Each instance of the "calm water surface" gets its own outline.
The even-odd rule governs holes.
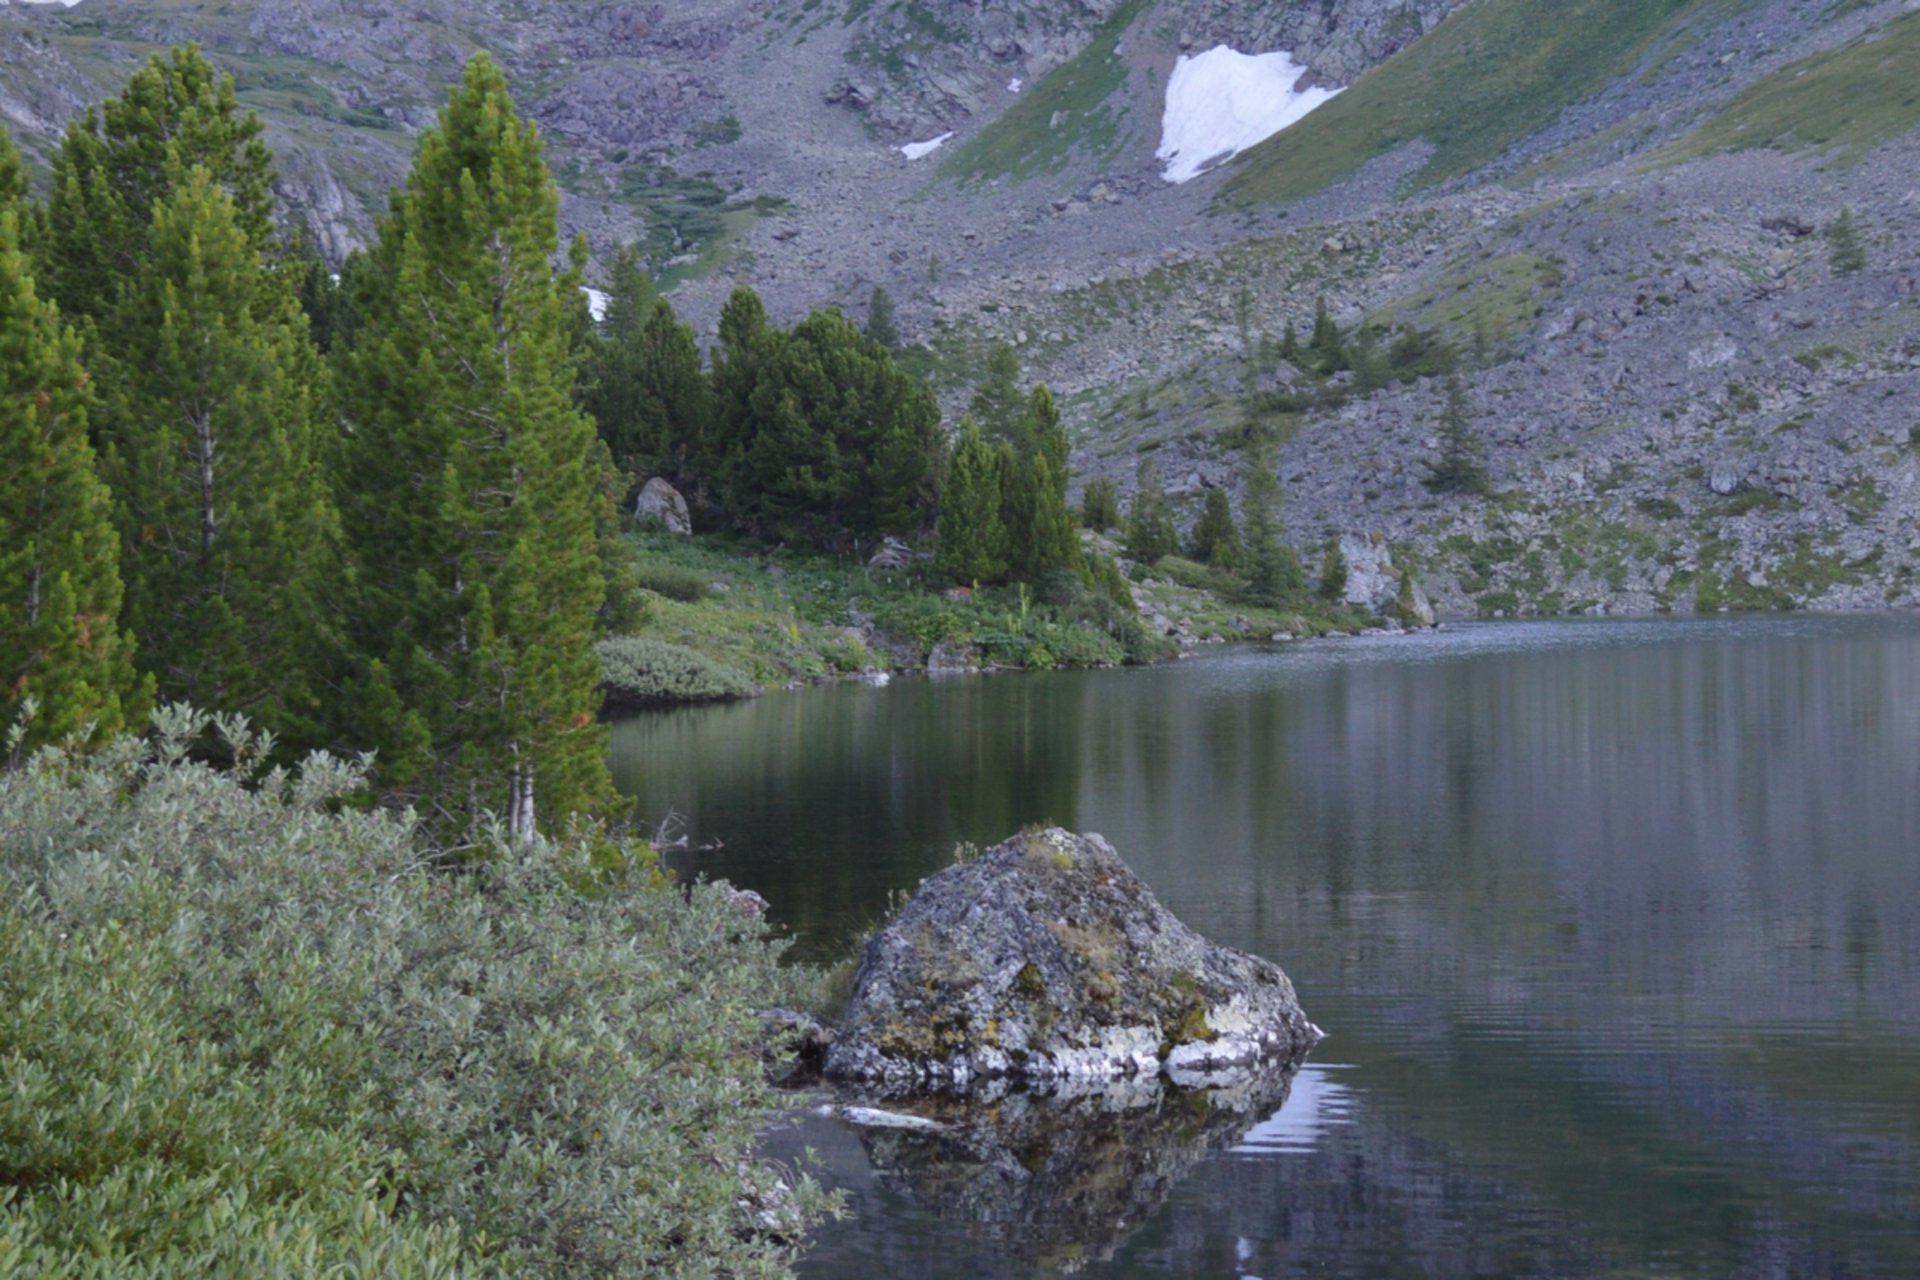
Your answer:
[[[1431,635],[1225,650],[1166,668],[810,691],[736,706],[641,717],[614,728],[614,770],[649,815],[678,812],[696,839],[726,842],[696,865],[764,893],[805,954],[830,958],[964,840],[989,844],[1036,820],[1105,833],[1176,914],[1207,935],[1279,961],[1328,1035],[1281,1105],[1236,1140],[1196,1150],[1176,1180],[1126,1190],[1140,1214],[1090,1238],[1011,1243],[977,1213],[891,1174],[872,1140],[811,1118],[779,1148],[814,1147],[856,1216],[823,1232],[803,1271],[823,1277],[1012,1276],[1075,1268],[1090,1276],[1457,1276],[1920,1277],[1920,619],[1794,619],[1464,626]]]

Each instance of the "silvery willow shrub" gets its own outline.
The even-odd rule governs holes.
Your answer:
[[[207,728],[199,715],[163,710],[152,740],[121,738],[89,757],[46,749],[0,775],[0,1277],[637,1275],[782,1277],[797,1237],[831,1205],[815,1186],[753,1160],[752,1143],[775,1109],[753,1055],[756,1010],[797,996],[760,924],[730,909],[724,888],[666,886],[633,849],[621,875],[605,838],[533,845],[459,868],[433,864],[408,817],[337,803],[363,783],[359,766],[315,755],[297,772],[258,772],[265,745],[237,721],[218,724],[237,766],[223,773],[188,756]]]
[[[738,699],[756,696],[761,691],[745,673],[690,648],[648,638],[628,636],[605,639],[595,645],[601,664],[607,707],[640,707]]]

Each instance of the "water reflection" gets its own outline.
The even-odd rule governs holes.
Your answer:
[[[936,1219],[951,1222],[1001,1262],[1069,1272],[1111,1259],[1116,1249],[1153,1214],[1196,1164],[1213,1152],[1235,1148],[1263,1125],[1283,1124],[1292,1071],[1274,1070],[1249,1076],[1230,1088],[1178,1090],[1151,1079],[1119,1082],[1094,1090],[1045,1094],[1013,1091],[968,1100],[928,1099],[912,1105],[913,1112],[945,1124],[942,1133],[870,1127],[857,1130],[867,1163],[881,1186],[906,1198]]]
[[[1168,907],[1206,935],[1281,962],[1327,1041],[1341,1117],[1298,1145],[1212,1150],[1093,1274],[1404,1275],[1920,1276],[1920,830],[1920,628],[1913,619],[1797,619],[1488,626],[1422,637],[1228,652],[1157,670],[824,691],[630,723],[616,729],[616,768],[652,814],[673,805],[728,848],[702,865],[764,892],[812,955],[830,955],[965,839],[985,844],[1042,818],[1107,835]],[[828,1154],[834,1173],[864,1187],[860,1216],[824,1238],[813,1275],[886,1275],[885,1258],[914,1275],[1029,1275],[896,1191],[868,1184],[858,1141]]]

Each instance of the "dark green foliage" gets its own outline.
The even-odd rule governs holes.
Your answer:
[[[971,418],[963,423],[949,462],[941,498],[936,569],[950,581],[965,584],[994,581],[1007,569],[1005,532],[1001,522],[1002,497],[999,465],[994,449],[988,446]]]
[[[630,708],[730,700],[756,696],[761,691],[744,672],[711,659],[693,649],[642,637],[627,636],[604,639],[596,646],[609,705]]]
[[[36,296],[25,258],[15,243],[17,214],[0,195],[0,734],[17,726],[27,749],[82,733],[95,743],[145,717],[146,686],[133,673],[131,637],[122,635],[119,620],[122,592],[109,494],[99,480],[86,434],[92,399],[77,337],[60,326],[56,309]],[[0,133],[0,171],[15,155]],[[21,725],[22,701],[36,703],[34,719]]]
[[[1288,362],[1297,366],[1301,364],[1302,352],[1295,323],[1290,317],[1285,324],[1277,355]]]
[[[207,726],[175,711],[153,745],[123,737],[89,761],[44,753],[0,780],[0,1032],[9,1083],[0,1101],[0,1266],[20,1277],[380,1277],[398,1280],[461,1280],[502,1275],[784,1275],[789,1247],[824,1206],[809,1183],[766,1231],[753,1214],[775,1174],[752,1154],[782,1104],[763,1083],[755,1055],[756,1009],[804,997],[761,926],[732,910],[723,886],[663,884],[645,847],[582,839],[437,874],[405,819],[340,807],[361,779],[327,756],[249,787],[260,746],[232,724],[225,752],[246,767],[226,775],[182,759]]]
[[[1195,560],[1221,568],[1230,570],[1238,567],[1245,558],[1239,531],[1234,519],[1229,498],[1224,489],[1213,488],[1207,490],[1200,519],[1195,526],[1188,544],[1188,553]]]
[[[0,126],[0,211],[16,208],[26,200],[29,188],[28,177],[25,165],[7,130]]]
[[[1028,575],[1033,579],[1057,570],[1069,570],[1077,566],[1081,553],[1078,532],[1065,498],[1065,470],[1057,470],[1048,453],[1039,453],[1032,462],[1033,483],[1037,498],[1031,541],[1026,553]]]
[[[711,432],[712,396],[691,326],[679,322],[667,299],[656,299],[637,333],[606,336],[589,367],[589,389],[583,397],[618,465],[641,480],[663,474],[679,487],[700,489],[699,451]]]
[[[593,418],[617,465],[640,480],[663,474],[684,492],[694,492],[705,503],[712,493],[708,477],[702,475],[703,452],[713,431],[714,400],[691,327],[679,322],[670,304],[659,296],[632,246],[617,253],[610,267],[606,314],[585,344],[579,390],[581,404]]]
[[[1386,386],[1390,379],[1386,353],[1381,349],[1378,332],[1374,328],[1364,327],[1357,330],[1345,348],[1347,365],[1351,372],[1350,390],[1354,395],[1365,396]]]
[[[605,765],[605,730],[596,722],[598,665],[590,643],[605,587],[596,536],[591,422],[572,406],[568,325],[579,281],[555,274],[557,197],[535,130],[518,118],[499,69],[483,55],[474,58],[434,129],[423,135],[405,191],[397,193],[365,275],[361,325],[343,356],[340,401],[352,434],[339,490],[362,593],[352,619],[355,646],[369,664],[356,685],[360,723],[380,751],[381,781],[398,795],[422,802],[449,838],[477,839],[488,813],[506,815],[517,834],[534,830],[536,810],[554,830],[615,799]]]
[[[1134,560],[1151,563],[1166,555],[1173,554],[1178,548],[1178,537],[1157,466],[1149,457],[1139,464],[1136,487],[1129,509],[1124,537],[1126,554]]]
[[[1828,245],[1830,268],[1835,276],[1846,276],[1862,270],[1867,264],[1867,257],[1850,207],[1843,209],[1839,216],[1826,227],[1825,234]]]
[[[1066,500],[1068,444],[1055,401],[1046,386],[1036,386],[1030,395],[1014,438],[998,445],[1002,522],[1006,537],[1008,568],[1013,577],[1031,582],[1056,569],[1072,569],[1078,556],[1078,539]]]
[[[1116,487],[1111,479],[1104,477],[1097,477],[1088,481],[1082,496],[1080,519],[1083,527],[1100,532],[1119,527],[1120,514]]]
[[[638,584],[648,590],[671,599],[687,603],[697,602],[706,596],[709,584],[706,576],[694,570],[672,564],[643,558],[639,560],[636,575]]]
[[[714,402],[708,437],[701,451],[702,467],[710,478],[708,488],[729,513],[748,511],[756,494],[746,466],[756,430],[751,400],[776,337],[769,324],[762,300],[749,286],[737,286],[723,308],[718,326],[718,342],[711,355],[711,380]]]
[[[257,118],[239,113],[231,77],[217,74],[195,45],[154,56],[99,113],[90,111],[71,122],[54,161],[43,269],[47,290],[70,317],[101,319],[119,293],[122,282],[140,273],[147,255],[153,210],[197,166],[232,198],[235,221],[252,250],[264,255],[271,248],[274,170]],[[103,330],[111,350],[121,335]]]
[[[1307,353],[1314,371],[1330,376],[1348,367],[1344,336],[1329,312],[1325,297],[1317,297],[1312,331],[1307,347]]]
[[[604,596],[597,614],[596,632],[605,635],[628,634],[646,623],[650,614],[640,574],[641,562],[624,534],[622,515],[634,486],[633,477],[615,466],[604,441],[597,438],[591,442],[587,466],[592,492],[596,552],[604,584]]]
[[[1280,488],[1270,461],[1252,457],[1243,499],[1248,595],[1250,602],[1267,607],[1283,608],[1296,606],[1305,594],[1305,576],[1296,551],[1282,540],[1278,517]]]
[[[1404,381],[1453,373],[1459,362],[1458,354],[1438,331],[1407,324],[1397,330],[1386,355],[1387,368],[1394,380]]]
[[[1317,592],[1321,599],[1330,603],[1337,603],[1344,599],[1348,581],[1348,566],[1338,536],[1328,538],[1321,564]]]
[[[340,335],[352,326],[352,313],[348,293],[342,281],[337,281],[304,227],[296,227],[278,249],[276,266],[295,277],[297,301],[306,318],[310,339],[315,349],[323,355],[331,351]]]
[[[889,350],[897,348],[901,341],[892,300],[884,288],[876,285],[870,297],[868,306],[866,336]]]
[[[268,271],[235,203],[206,168],[194,167],[154,205],[140,265],[101,317],[101,330],[119,337],[98,362],[103,403],[95,425],[120,534],[126,623],[137,639],[139,665],[155,677],[160,697],[246,713],[282,736],[313,740],[324,704],[312,678],[328,651],[341,572],[337,521],[326,488],[317,441],[322,402],[321,371],[288,274]]]
[[[988,354],[986,378],[976,390],[969,404],[968,414],[978,426],[983,437],[990,443],[1013,443],[1019,451],[1025,452],[1025,442],[1021,439],[1029,406],[1019,389],[1019,359],[1013,347],[1003,343],[995,346]]]
[[[1424,483],[1429,490],[1438,493],[1465,493],[1486,496],[1491,490],[1479,439],[1472,429],[1465,391],[1459,379],[1453,376],[1448,380],[1446,392],[1447,399],[1440,423],[1441,454]]]
[[[836,310],[815,311],[793,329],[772,339],[747,402],[754,434],[742,469],[747,491],[735,494],[738,515],[749,528],[824,545],[876,542],[884,534],[906,534],[921,526],[938,490],[940,447],[939,412],[930,388],[895,368],[885,350],[864,336]]]

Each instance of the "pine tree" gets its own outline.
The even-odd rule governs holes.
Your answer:
[[[1069,475],[1070,445],[1056,400],[1045,384],[1037,384],[1028,395],[1019,436],[1036,453],[1045,457],[1052,468],[1060,499],[1063,506]]]
[[[680,323],[669,301],[654,296],[651,283],[631,259],[625,267],[616,261],[606,318],[597,337],[589,343],[581,399],[618,466],[641,479],[663,474],[685,489],[702,483],[698,455],[711,433],[713,397],[691,326]]]
[[[1157,467],[1150,458],[1141,461],[1137,475],[1136,489],[1130,504],[1125,533],[1125,547],[1128,557],[1150,564],[1178,550],[1178,538]]]
[[[1386,354],[1381,350],[1377,332],[1370,328],[1360,328],[1346,348],[1348,366],[1352,372],[1352,390],[1359,395],[1367,395],[1386,386],[1389,380]]]
[[[1835,220],[1828,225],[1825,233],[1828,244],[1830,268],[1834,276],[1846,276],[1862,270],[1867,264],[1867,257],[1850,207],[1845,207]]]
[[[515,835],[561,825],[614,799],[606,766],[592,634],[604,587],[595,545],[591,422],[572,406],[566,325],[579,283],[570,272],[556,278],[557,196],[535,128],[519,120],[499,68],[483,54],[474,57],[434,128],[422,137],[404,192],[396,194],[367,274],[362,324],[344,358],[340,399],[352,438],[340,491],[363,591],[352,622],[368,667],[357,691],[378,747],[382,781],[420,804],[446,837],[477,839],[487,812],[503,816]]]
[[[901,340],[897,325],[894,305],[889,295],[883,287],[876,286],[869,298],[866,334],[869,338],[890,350],[898,348]]]
[[[64,740],[90,727],[89,740],[96,742],[145,720],[148,688],[133,671],[131,638],[123,635],[118,623],[121,590],[108,493],[97,477],[86,422],[91,395],[77,337],[60,326],[56,309],[36,296],[27,261],[17,246],[18,210],[0,193],[0,732],[16,726],[28,698],[38,706],[21,742],[28,748]],[[4,133],[0,132],[0,175],[17,159]]]
[[[263,256],[269,251],[273,224],[273,165],[256,116],[240,114],[231,77],[217,74],[195,45],[187,45],[153,57],[98,114],[90,111],[70,124],[54,161],[44,266],[48,291],[71,318],[100,318],[111,308],[122,282],[138,274],[146,257],[153,210],[194,167],[203,167],[233,200],[236,221],[251,247]],[[108,334],[108,348],[116,346],[118,335]]]
[[[1339,603],[1344,599],[1348,583],[1349,569],[1338,536],[1330,536],[1327,541],[1320,568],[1318,591],[1320,598],[1329,603]]]
[[[1229,570],[1238,568],[1244,556],[1239,531],[1234,519],[1229,498],[1224,489],[1214,488],[1206,491],[1201,518],[1196,524],[1189,543],[1189,555],[1195,560]]]
[[[936,569],[954,583],[970,584],[995,580],[1005,572],[1004,535],[1000,520],[1000,483],[993,449],[984,440],[976,425],[969,419],[964,421],[947,466],[945,484],[941,494]]]
[[[0,126],[0,215],[12,210],[18,213],[27,200],[29,189],[28,174],[23,160],[4,126]],[[20,228],[16,224],[15,231],[17,240]]]
[[[1297,329],[1293,320],[1289,318],[1285,325],[1279,348],[1279,355],[1285,360],[1297,366],[1301,363],[1301,349]]]
[[[1271,463],[1257,458],[1250,460],[1252,464],[1243,495],[1245,548],[1249,580],[1248,596],[1254,603],[1275,609],[1295,606],[1304,592],[1305,577],[1296,551],[1282,539],[1278,516],[1280,488]]]
[[[1057,570],[1078,568],[1082,558],[1079,538],[1072,514],[1065,499],[1065,480],[1057,471],[1048,452],[1035,454],[1031,466],[1033,475],[1032,484],[1036,499],[1030,535],[1027,565],[1029,574],[1034,580]]]
[[[749,286],[736,286],[722,311],[718,327],[718,341],[711,355],[713,399],[708,435],[699,452],[701,468],[709,488],[729,516],[736,522],[744,521],[754,508],[756,496],[748,462],[755,431],[752,400],[762,371],[781,336],[770,327],[762,301]]]
[[[1472,430],[1465,391],[1458,377],[1449,377],[1446,387],[1446,403],[1440,423],[1441,454],[1424,483],[1429,490],[1438,493],[1470,493],[1484,496],[1490,492],[1490,486],[1479,440]]]
[[[1019,389],[1019,359],[1013,347],[1003,343],[995,346],[989,353],[985,380],[977,388],[969,404],[968,414],[977,424],[984,438],[990,443],[1006,441],[1015,445],[1017,451],[1024,452],[1024,442],[1020,439],[1028,406]]]
[[[852,541],[871,543],[886,534],[905,534],[920,525],[936,491],[940,452],[938,407],[928,387],[894,368],[889,356],[836,310],[816,311],[771,345],[749,399],[752,436],[747,467],[753,493],[750,517],[764,531],[830,546]]]
[[[309,680],[335,614],[326,594],[338,577],[337,524],[321,475],[316,438],[321,405],[320,368],[288,276],[266,270],[232,200],[205,169],[194,168],[154,207],[146,257],[104,319],[122,343],[101,358],[102,406],[96,429],[121,540],[126,624],[139,641],[138,661],[167,700],[246,714],[275,732],[310,741],[323,702]]]
[[[1116,486],[1110,478],[1097,477],[1088,481],[1082,496],[1080,519],[1083,527],[1099,532],[1119,527],[1120,517]]]
[[[1330,376],[1347,368],[1347,359],[1344,338],[1338,326],[1332,318],[1324,296],[1316,299],[1315,317],[1307,349],[1313,360],[1314,367],[1319,373]]]

